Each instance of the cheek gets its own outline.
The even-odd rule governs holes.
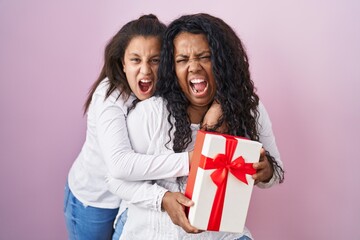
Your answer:
[[[137,85],[136,81],[132,78],[126,78],[128,79],[128,83],[130,87],[133,92],[137,89]]]
[[[126,77],[132,77],[130,76],[134,75],[134,67],[133,67],[129,65],[125,65],[124,68],[124,70]]]
[[[184,74],[184,71],[176,70],[175,72],[179,83],[180,85],[184,82],[186,78],[186,74]]]
[[[127,80],[130,86],[131,85],[136,85],[136,74],[134,70],[135,69],[127,68],[125,74]]]
[[[184,81],[179,80],[179,83],[180,87],[184,94],[186,94],[188,91],[187,83]]]
[[[216,84],[214,75],[213,74],[212,69],[211,67],[207,69],[207,74],[210,80],[210,84],[211,84],[213,88],[216,88]]]
[[[157,78],[157,75],[159,66],[157,65],[158,66],[153,66],[152,69],[152,71],[156,78]]]

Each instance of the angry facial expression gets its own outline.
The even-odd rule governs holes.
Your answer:
[[[175,69],[179,84],[186,97],[190,102],[190,105],[194,107],[208,107],[213,100],[216,92],[216,84],[212,70],[211,55],[212,54],[207,40],[205,34],[194,34],[186,32],[182,32],[174,38],[174,53]]]
[[[160,60],[160,55],[161,43],[158,37],[149,36],[151,37],[136,36],[129,43],[125,51],[123,62],[123,70],[126,76],[128,82],[132,91],[138,99],[143,100],[148,98],[152,96],[155,90],[155,86],[157,79],[157,72]]]

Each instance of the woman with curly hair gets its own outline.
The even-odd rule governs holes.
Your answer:
[[[177,153],[192,150],[197,131],[202,127],[208,130],[223,128],[227,134],[247,137],[263,144],[258,163],[252,164],[257,172],[252,176],[258,186],[265,188],[283,181],[283,168],[273,134],[269,117],[264,106],[255,92],[254,84],[250,77],[248,58],[241,41],[233,30],[223,20],[207,14],[194,14],[183,16],[173,21],[167,28],[164,38],[158,75],[157,90],[154,97],[139,103],[130,113],[127,121],[130,139],[134,150],[139,153],[154,154],[173,152]],[[200,231],[189,224],[184,211],[184,207],[194,204],[183,195],[188,177],[179,177],[140,182],[123,182],[112,179],[108,180],[111,190],[126,200],[133,199],[127,203],[129,216],[125,224],[123,233],[119,239],[232,239],[251,239],[251,234],[247,228],[241,233],[235,233]],[[222,111],[222,115],[214,125],[201,126],[205,116],[211,105],[218,105]],[[143,199],[152,199],[157,204],[157,208],[147,208],[142,205]],[[142,189],[136,197],[122,190],[128,185],[133,189]],[[154,185],[164,188],[166,192],[146,191],[144,187]]]

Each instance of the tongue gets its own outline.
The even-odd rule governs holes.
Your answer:
[[[143,83],[145,82],[139,82],[139,86],[141,90],[141,91],[145,92],[148,91],[149,87],[151,86],[151,82]]]
[[[204,91],[205,87],[206,87],[206,83],[204,82],[200,82],[202,83],[195,83],[194,82],[193,87],[197,92],[201,92]]]

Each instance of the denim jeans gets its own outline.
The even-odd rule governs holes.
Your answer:
[[[116,209],[106,209],[93,207],[85,205],[76,198],[72,193],[69,188],[67,182],[65,187],[64,202],[64,212],[68,234],[68,238],[71,240],[110,240],[112,236],[113,232],[113,223],[118,212],[118,208]]]
[[[235,240],[250,240],[252,239],[246,236],[243,236],[237,239]]]
[[[126,209],[120,216],[117,222],[116,221],[115,231],[113,235],[112,240],[119,240],[120,237],[122,233],[125,223],[127,219],[127,213],[128,209]]]

